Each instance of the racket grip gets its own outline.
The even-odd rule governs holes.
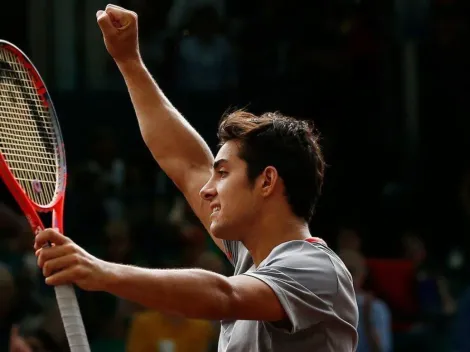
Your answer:
[[[63,285],[61,286],[56,286],[55,289],[56,296],[65,331],[71,352],[90,352],[90,348],[77,299],[73,286],[69,285]]]

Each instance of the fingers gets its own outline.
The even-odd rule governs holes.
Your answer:
[[[99,26],[101,30],[104,35],[112,35],[117,33],[118,31],[114,24],[113,23],[109,15],[105,12],[101,10],[97,12],[97,21]]]
[[[76,253],[76,248],[72,245],[64,245],[60,246],[48,247],[37,250],[36,254],[38,258],[37,263],[40,268],[43,268],[47,262],[52,260],[72,254]]]
[[[117,34],[121,30],[125,29],[136,22],[137,18],[137,13],[130,11],[118,6],[109,4],[104,11],[101,10],[96,13],[98,23],[103,33],[103,34],[110,35]]]
[[[42,267],[43,274],[46,278],[51,276],[55,273],[59,272],[75,266],[80,263],[80,257],[76,254],[70,254],[63,256],[59,257],[46,261]]]
[[[116,5],[110,4],[108,4],[105,10],[106,13],[111,17],[112,21],[120,22],[121,26],[125,26],[128,25],[127,21],[131,22],[133,20],[137,19],[137,14],[133,11],[128,10]]]
[[[45,283],[48,285],[54,286],[70,284],[74,283],[82,277],[79,266],[72,266],[68,268],[57,272],[49,276],[45,279]]]
[[[34,246],[35,250],[39,250],[41,248],[49,244],[50,243],[57,245],[62,245],[72,242],[65,236],[64,236],[57,231],[53,229],[45,229],[45,230],[38,233],[35,238],[35,242]]]

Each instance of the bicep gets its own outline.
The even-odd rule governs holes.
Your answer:
[[[328,259],[328,255],[322,251],[316,249],[306,242],[298,242],[274,250],[266,260],[265,266],[255,271],[248,272],[243,275],[249,277],[246,279],[237,277],[230,280],[240,280],[244,283],[251,279],[249,285],[240,286],[245,290],[240,296],[249,303],[244,303],[243,307],[248,309],[248,313],[243,310],[243,314],[256,314],[255,319],[261,318],[271,322],[278,321],[290,323],[282,328],[289,329],[292,333],[306,329],[331,317],[336,314],[333,308],[333,302],[338,293],[337,275],[334,267]]]
[[[239,275],[228,278],[232,288],[232,292],[230,300],[230,315],[229,319],[238,320],[254,320],[274,322],[281,321],[287,317],[284,309],[275,293],[268,284],[261,280],[247,275]]]

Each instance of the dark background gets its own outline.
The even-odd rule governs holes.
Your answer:
[[[142,54],[146,64],[172,102],[215,149],[217,121],[228,109],[245,108],[254,113],[276,110],[288,115],[313,119],[321,133],[324,152],[328,164],[324,192],[311,225],[312,233],[324,238],[332,247],[338,249],[338,235],[352,232],[361,239],[363,254],[368,258],[411,259],[404,240],[408,235],[420,240],[427,263],[449,282],[456,303],[466,294],[470,200],[469,135],[469,2],[453,0],[417,1],[396,0],[241,0],[193,1],[194,9],[171,0],[129,0],[118,3],[139,13]],[[65,141],[69,174],[65,219],[66,233],[89,251],[109,260],[159,267],[194,266],[203,257],[228,276],[231,268],[208,240],[172,184],[159,169],[141,139],[132,106],[120,74],[106,52],[94,17],[97,10],[107,5],[101,1],[18,0],[1,2],[0,38],[15,43],[33,60],[46,82],[59,116]],[[128,312],[116,319],[119,303],[108,295],[79,293],[91,341],[125,341],[132,314]],[[24,297],[15,317],[25,335],[34,335],[53,301],[52,290],[44,287],[38,277],[27,282],[35,297]],[[6,235],[18,220],[4,208],[0,219],[3,259],[11,267],[23,268],[29,250]],[[438,321],[445,341],[437,350],[451,351],[455,312]],[[212,37],[211,47],[206,51],[194,47],[193,37]],[[0,198],[9,209],[18,210],[4,188]],[[410,325],[424,320],[418,315],[406,320]],[[48,333],[60,340],[60,325]],[[389,302],[396,324],[402,314],[393,310],[393,302]],[[172,16],[180,8],[182,17]]]

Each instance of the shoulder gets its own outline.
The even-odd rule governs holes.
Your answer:
[[[330,272],[335,272],[336,270],[335,262],[339,259],[329,248],[321,244],[311,243],[304,241],[289,241],[274,248],[268,257],[263,261],[261,266],[281,266],[285,265],[297,268],[309,269],[314,270],[319,267]]]
[[[290,320],[294,331],[302,330],[321,322],[342,320],[352,327],[357,325],[357,309],[352,280],[346,275],[347,271],[339,258],[325,245],[303,241],[290,241],[275,247],[270,254],[254,271],[250,271],[244,274],[259,279],[268,285],[276,295]]]
[[[338,276],[344,275],[339,265],[334,262],[340,259],[326,246],[319,244],[314,244],[304,241],[290,241],[275,247],[268,257],[263,261],[256,271],[265,271],[282,275],[298,282],[310,290],[315,292],[322,289],[333,295],[338,289]]]

